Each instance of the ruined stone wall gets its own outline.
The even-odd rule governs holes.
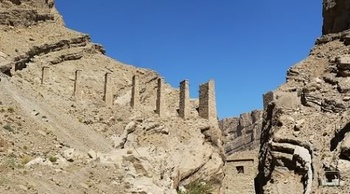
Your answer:
[[[237,151],[244,150],[253,149],[259,146],[261,132],[262,124],[262,111],[257,110],[247,113],[241,114],[239,118],[227,118],[219,121],[219,127],[223,132],[224,138],[224,142],[225,154],[229,155]]]
[[[216,108],[215,89],[215,85],[214,80],[210,80],[210,81],[204,84],[200,85],[199,94],[199,116],[200,116],[207,119],[211,122],[213,123],[217,122],[217,112]]]

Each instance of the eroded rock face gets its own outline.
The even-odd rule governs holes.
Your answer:
[[[4,8],[15,7],[17,8],[30,7],[38,9],[38,10],[46,8],[53,8],[54,6],[54,0],[5,0],[1,1],[1,8],[4,7]]]
[[[287,82],[273,91],[274,97],[272,102],[268,104],[263,115],[263,126],[261,138],[261,145],[259,155],[259,171],[257,191],[265,193],[284,193],[289,190],[293,190],[293,193],[342,193],[350,188],[350,177],[348,173],[350,161],[350,143],[349,137],[350,103],[350,85],[349,78],[350,74],[349,41],[350,2],[341,0],[324,0],[323,4],[324,8],[323,14],[324,18],[323,36],[318,39],[308,58],[293,66],[287,71]],[[333,178],[328,176],[330,172],[336,174]],[[342,179],[339,179],[338,171]],[[330,184],[326,181],[334,181]],[[328,184],[335,187],[327,187]]]
[[[260,140],[261,131],[262,123],[262,111],[256,110],[248,113],[241,114],[239,118],[227,118],[220,121],[219,124],[224,136],[224,144],[225,152],[228,156],[235,152],[240,151],[257,148],[259,146]]]
[[[54,6],[54,0],[5,0],[0,3],[0,25],[13,26],[22,26],[26,27],[30,26],[35,25],[41,22],[55,22],[62,23],[62,21]]]
[[[323,17],[324,19],[323,24],[323,28],[322,30],[324,35],[330,33],[336,33],[341,32],[350,28],[350,2],[346,0],[323,0]]]

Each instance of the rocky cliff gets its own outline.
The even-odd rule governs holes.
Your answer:
[[[0,138],[0,193],[177,193],[178,189],[196,180],[210,185],[215,192],[219,192],[223,175],[223,154],[221,142],[221,133],[216,122],[200,117],[197,112],[198,102],[191,102],[191,115],[186,119],[180,118],[177,111],[179,107],[179,91],[166,84],[156,72],[127,65],[105,56],[103,47],[91,42],[88,35],[67,29],[54,6],[54,0],[1,0],[0,5]],[[136,92],[137,103],[129,104]],[[134,75],[138,78],[138,84],[136,89]],[[163,108],[155,112],[160,103]]]
[[[222,185],[223,193],[229,194],[250,193],[255,193],[254,182],[254,178],[257,174],[257,168],[258,164],[257,160],[260,144],[260,140],[262,125],[262,117],[263,111],[255,110],[251,112],[242,114],[238,117],[228,118],[219,121],[219,126],[223,133],[223,140],[226,157],[226,162],[224,168],[225,175]]]
[[[261,145],[259,155],[259,174],[256,183],[261,185],[255,189],[260,193],[284,193],[289,190],[295,193],[346,193],[350,187],[350,178],[349,174],[350,166],[349,149],[350,145],[349,126],[350,113],[349,109],[350,105],[349,84],[350,59],[349,46],[349,2],[340,0],[323,0],[323,14],[324,18],[323,31],[323,36],[319,38],[307,58],[289,69],[287,73],[287,82],[272,92],[263,116],[263,126],[261,138]]]
[[[236,117],[232,118],[226,118],[220,121],[219,124],[220,129],[223,131],[223,139],[225,151],[226,154],[229,155],[239,151],[243,151],[258,148],[260,144],[260,140],[262,124],[262,111],[256,110],[248,113],[241,114],[237,119]]]
[[[336,33],[341,32],[350,28],[350,2],[346,0],[324,0],[323,3],[323,26],[322,30],[323,34]]]

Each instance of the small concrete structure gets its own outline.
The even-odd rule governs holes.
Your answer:
[[[158,78],[157,83],[157,95],[156,108],[156,112],[160,117],[164,117],[165,115],[165,110],[166,112],[165,106],[164,91],[163,84],[164,86],[163,80],[162,78]]]
[[[248,150],[235,152],[234,154],[227,156],[226,161],[226,165],[225,163],[224,170],[225,176],[223,181],[222,188],[223,193],[228,194],[238,194],[255,193],[255,178],[258,173],[258,162],[254,159],[258,157],[258,149],[254,150]]]
[[[216,106],[215,91],[215,85],[214,80],[210,80],[210,81],[204,84],[200,85],[199,94],[199,116],[201,117],[209,120],[209,122],[214,123],[218,123]]]
[[[80,82],[82,81],[80,80],[81,78],[81,74],[82,70],[76,70],[75,73],[74,87],[73,96],[78,99],[81,99],[82,96],[81,87],[82,89],[81,84]]]
[[[105,75],[104,88],[104,94],[103,99],[105,102],[107,107],[111,107],[113,104],[113,99],[112,82],[111,73],[107,72]]]
[[[329,187],[340,186],[340,175],[339,171],[325,171],[325,178],[320,180],[321,181],[321,185],[324,186]]]
[[[140,106],[140,102],[139,87],[139,80],[137,75],[134,75],[132,79],[132,92],[131,101],[130,103],[131,107],[135,109],[136,108]]]
[[[50,72],[50,68],[46,66],[42,67],[42,73],[41,80],[41,84],[49,83],[50,81],[50,76],[51,78]]]
[[[180,82],[180,93],[179,110],[179,114],[181,118],[186,119],[189,117],[190,112],[189,108],[190,104],[189,85],[189,84],[188,80],[182,80],[184,81]]]

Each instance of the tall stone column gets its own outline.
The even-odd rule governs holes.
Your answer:
[[[164,91],[164,87],[163,89],[164,85],[163,80],[162,78],[158,78],[157,83],[157,95],[156,108],[156,112],[160,117],[164,117],[165,115],[165,106]]]
[[[105,75],[104,88],[104,95],[103,99],[105,102],[107,107],[111,107],[113,104],[113,99],[112,82],[111,73],[107,72]]]
[[[215,89],[215,85],[214,80],[210,80],[210,81],[204,84],[200,85],[199,94],[199,116],[208,120],[213,123],[218,123],[216,106]]]
[[[42,68],[42,73],[41,80],[41,84],[46,84],[50,82],[50,76],[51,78],[50,71],[49,67],[45,66],[43,67]]]
[[[134,75],[132,79],[132,94],[131,101],[130,103],[131,107],[135,109],[139,107],[140,103],[139,88],[139,80],[137,75]]]
[[[190,110],[189,112],[190,99],[189,88],[189,84],[188,80],[182,80],[184,81],[180,82],[180,93],[179,110],[179,114],[181,118],[186,119],[189,117]]]
[[[75,76],[74,87],[73,96],[77,98],[77,99],[81,99],[82,97],[82,92],[81,87],[82,89],[82,84],[80,83],[81,81],[81,74],[82,70],[76,70],[75,72]]]

